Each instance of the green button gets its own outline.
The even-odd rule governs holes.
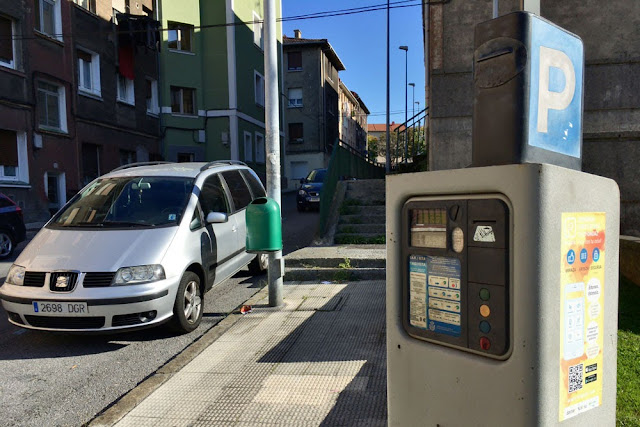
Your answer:
[[[484,301],[488,301],[490,298],[490,292],[488,289],[484,288],[483,287],[480,291],[479,295],[482,300]]]

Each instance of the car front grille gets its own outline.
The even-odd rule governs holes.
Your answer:
[[[314,197],[318,197],[319,195],[319,193],[317,192],[308,192],[309,196]]]
[[[45,282],[46,272],[36,272],[26,271],[24,279],[23,286],[34,287],[43,287]]]
[[[77,280],[78,274],[74,272],[53,272],[50,276],[49,285],[49,289],[54,292],[69,292],[73,290],[76,284]]]
[[[83,286],[86,288],[95,287],[106,287],[110,286],[113,279],[116,273],[110,272],[86,272],[83,282]]]
[[[95,329],[103,327],[105,323],[105,317],[65,317],[43,316],[25,315],[27,322],[32,326],[36,327],[60,329]]]

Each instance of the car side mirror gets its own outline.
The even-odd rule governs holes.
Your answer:
[[[218,212],[209,212],[206,218],[206,222],[210,224],[213,223],[223,223],[228,221],[228,216],[226,213]]]

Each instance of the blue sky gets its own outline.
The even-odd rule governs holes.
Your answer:
[[[292,38],[294,29],[300,29],[304,38],[327,38],[345,66],[346,70],[340,72],[340,77],[350,90],[358,93],[370,111],[368,123],[386,123],[386,10],[325,18],[288,21],[283,22],[283,33]],[[424,52],[420,1],[405,3],[417,6],[391,9],[390,22],[390,64],[391,96],[390,104],[391,120],[400,123],[404,122],[405,112],[405,52],[399,49],[400,44],[408,46],[408,82],[415,82],[415,101],[420,101],[420,109],[424,108]],[[320,2],[309,0],[282,0],[282,17],[376,5],[386,5],[386,0],[324,0]],[[408,116],[412,116],[412,88],[408,86]],[[399,0],[391,0],[392,4]]]

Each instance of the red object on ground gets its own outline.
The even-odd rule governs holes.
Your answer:
[[[252,307],[249,305],[243,305],[240,310],[241,314],[245,314],[250,312],[252,311]]]

